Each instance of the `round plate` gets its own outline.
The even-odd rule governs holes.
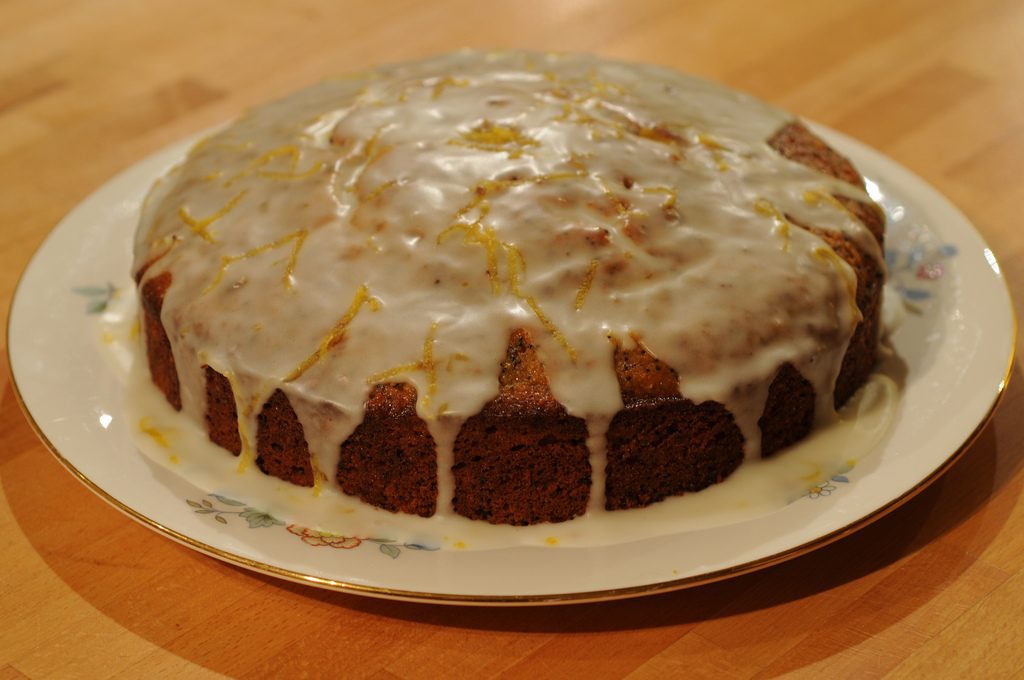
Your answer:
[[[285,523],[237,499],[212,494],[147,459],[135,449],[122,408],[125,376],[103,350],[96,321],[119,291],[130,289],[131,246],[140,202],[153,181],[184,156],[191,139],[149,157],[108,183],[77,207],[52,232],[31,261],[17,288],[9,319],[8,352],[15,386],[30,422],[57,458],[100,497],[150,528],[219,559],[271,575],[328,588],[397,599],[486,604],[552,603],[609,599],[690,586],[761,568],[806,552],[848,534],[914,495],[951,465],[987,421],[1005,387],[1012,363],[1016,328],[1010,299],[995,257],[964,216],[926,183],[879,153],[832,131],[818,130],[837,148],[848,155],[869,180],[868,189],[889,215],[887,258],[891,282],[907,304],[905,319],[891,339],[907,370],[892,430],[863,462],[845,473],[810,483],[806,495],[769,514],[715,528],[683,531],[666,537],[632,540],[627,534],[616,544],[585,548],[519,547],[488,550],[433,549],[380,536],[361,537],[324,534]]]

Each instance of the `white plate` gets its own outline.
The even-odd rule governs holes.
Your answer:
[[[798,555],[850,533],[909,498],[949,467],[986,422],[1006,385],[1012,363],[1016,328],[1011,302],[996,259],[965,217],[930,186],[886,157],[834,132],[820,131],[853,160],[890,217],[887,253],[891,278],[912,308],[892,340],[908,371],[894,426],[875,451],[850,472],[812,484],[807,495],[768,515],[711,529],[691,530],[663,537],[589,548],[520,547],[472,551],[448,549],[428,550],[379,537],[359,538],[321,535],[274,519],[232,499],[213,496],[136,452],[122,410],[123,376],[113,368],[96,341],[95,315],[115,288],[129,286],[130,248],[140,202],[152,182],[185,155],[189,140],[151,156],[108,183],[72,211],[48,237],[26,270],[15,293],[8,326],[8,351],[16,390],[37,432],[62,463],[98,495],[143,524],[206,554],[267,574],[329,588],[398,599],[472,603],[531,603],[599,600],[684,587],[754,570]]]

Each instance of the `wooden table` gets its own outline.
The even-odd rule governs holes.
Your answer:
[[[352,676],[364,677],[551,676],[877,676],[1024,677],[1024,420],[1021,416],[1024,381],[1016,374],[995,417],[960,462],[917,498],[855,535],[785,564],[705,587],[626,601],[552,608],[465,608],[379,601],[294,585],[234,568],[193,552],[127,520],[67,474],[34,435],[18,408],[6,371],[0,379],[0,679],[57,677]],[[332,74],[465,46],[577,50],[669,65],[726,82],[858,138],[910,167],[958,204],[997,252],[1017,301],[1024,301],[1024,3],[1019,0],[784,2],[725,0],[712,3],[591,0],[490,2],[468,0],[274,3],[98,0],[93,2],[11,0],[0,5],[0,309],[4,321],[18,275],[46,234],[67,211],[119,170],[182,136],[233,117],[242,109]]]

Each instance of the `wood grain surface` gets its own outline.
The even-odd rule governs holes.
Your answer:
[[[249,573],[190,551],[128,520],[72,479],[37,440],[17,405],[6,369],[0,379],[0,678],[314,677],[766,677],[1024,677],[1024,384],[1017,366],[1000,409],[961,461],[914,500],[849,538],[773,568],[695,589],[625,601],[551,608],[469,608],[388,602],[323,591]],[[235,116],[249,106],[326,77],[384,61],[411,58],[465,46],[581,51],[668,65],[725,82],[858,138],[902,163],[937,187],[966,213],[1000,258],[1015,299],[1024,300],[1024,2],[1016,0],[683,1],[548,0],[488,1],[265,2],[5,0],[0,5],[0,316],[4,325],[17,278],[36,248],[63,215],[111,176],[169,142]]]

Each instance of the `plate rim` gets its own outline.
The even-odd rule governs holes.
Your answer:
[[[330,590],[399,601],[456,605],[552,605],[610,601],[663,593],[709,584],[761,570],[799,557],[835,542],[882,518],[918,495],[958,462],[989,423],[1004,395],[1012,372],[1012,358],[999,390],[985,416],[962,444],[937,468],[919,483],[877,510],[827,534],[781,552],[722,569],[672,580],[627,587],[559,594],[521,595],[494,595],[435,593],[361,584],[320,577],[250,559],[213,546],[165,526],[119,500],[91,480],[66,459],[40,428],[24,401],[11,370],[11,381],[17,402],[33,431],[58,462],[89,490],[120,512],[140,524],[180,544],[219,560],[258,573],[267,574],[293,582]],[[6,354],[9,370],[11,366],[9,349]]]
[[[983,416],[971,431],[938,466],[912,486],[876,509],[826,533],[781,551],[741,563],[702,573],[630,586],[551,594],[500,594],[436,593],[353,582],[319,576],[256,560],[212,545],[164,525],[112,495],[75,466],[46,435],[25,401],[14,367],[11,346],[11,335],[26,276],[53,237],[82,204],[102,189],[136,172],[139,165],[205,133],[185,137],[142,158],[102,183],[69,210],[47,234],[28,259],[19,276],[12,295],[5,331],[5,355],[15,399],[31,428],[47,450],[77,479],[101,499],[134,521],[178,543],[214,558],[244,569],[294,582],[336,591],[393,600],[456,605],[548,605],[606,601],[667,592],[715,582],[760,570],[804,555],[841,539],[880,519],[912,499],[940,477],[964,455],[992,419],[1005,394],[1013,372],[1019,327],[1007,279],[1000,268],[995,277],[1001,282],[1008,306],[1011,335],[1008,356],[1001,380]],[[825,126],[811,122],[810,126],[845,153],[851,147],[875,156],[920,184],[955,213],[991,254],[987,241],[960,209],[928,182],[893,159],[865,144]]]

